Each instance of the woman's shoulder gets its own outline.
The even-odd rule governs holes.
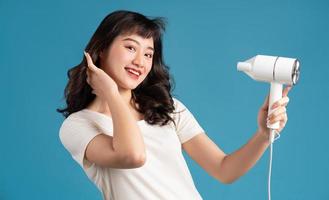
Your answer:
[[[59,130],[59,136],[63,142],[65,138],[71,140],[68,138],[72,138],[73,136],[77,136],[81,137],[87,133],[93,133],[98,131],[97,121],[98,121],[95,116],[92,116],[92,114],[85,111],[85,110],[81,110],[70,114],[62,123]]]
[[[63,121],[60,129],[62,130],[67,128],[76,127],[83,127],[87,126],[95,121],[95,116],[92,115],[92,113],[87,112],[86,109],[82,109],[82,110],[72,113],[66,118]]]
[[[183,100],[176,98],[178,97],[174,97],[172,98],[174,102],[175,111],[177,112],[182,111],[186,109],[186,107],[182,101]]]
[[[110,135],[113,130],[113,127],[111,122],[111,118],[101,113],[94,111],[86,109],[82,109],[82,110],[75,112],[71,114],[64,120],[60,129],[60,133],[71,132],[72,130],[73,129],[77,131],[82,130],[84,131],[89,130],[94,132],[95,131],[100,131],[106,133]]]
[[[88,119],[88,117],[85,112],[85,109],[82,109],[82,110],[75,112],[71,113],[68,117],[64,119],[63,123],[68,123],[74,121],[84,121]]]

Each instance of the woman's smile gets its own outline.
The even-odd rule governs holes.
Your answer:
[[[141,74],[141,72],[131,68],[126,67],[125,69],[127,73],[129,76],[130,77],[134,79],[134,80],[138,80],[138,79]]]

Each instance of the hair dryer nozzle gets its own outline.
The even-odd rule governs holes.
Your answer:
[[[244,62],[238,62],[237,67],[238,71],[248,72],[251,71],[252,66],[251,65],[250,63]]]

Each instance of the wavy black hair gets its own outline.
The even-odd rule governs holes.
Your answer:
[[[153,38],[154,46],[154,51],[152,67],[149,73],[142,83],[132,90],[132,105],[134,105],[136,110],[144,115],[144,120],[150,124],[166,125],[171,121],[175,123],[170,114],[174,112],[174,103],[171,94],[172,86],[174,82],[169,73],[169,67],[164,64],[162,50],[162,34],[165,30],[165,19],[160,17],[152,19],[138,13],[130,11],[120,10],[111,13],[104,18],[91,38],[85,49],[90,55],[96,66],[99,66],[100,60],[100,53],[110,47],[113,41],[117,36],[127,34],[136,34],[144,38]],[[86,80],[87,76],[86,71],[87,61],[83,55],[81,63],[74,67],[68,70],[67,74],[69,79],[66,87],[64,93],[66,101],[67,107],[63,109],[57,109],[57,112],[61,113],[66,117],[73,113],[86,108],[89,103],[94,100],[96,96],[92,93],[92,89]]]

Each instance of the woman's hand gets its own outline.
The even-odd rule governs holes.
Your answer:
[[[265,133],[268,138],[271,129],[267,128],[267,123],[272,124],[276,122],[279,122],[280,126],[276,131],[278,132],[276,133],[280,133],[285,126],[287,122],[288,119],[286,111],[286,107],[289,101],[289,99],[287,95],[291,88],[291,86],[287,86],[283,91],[283,97],[272,105],[272,109],[276,109],[268,116],[269,96],[270,95],[267,96],[265,101],[261,108],[260,109],[257,120],[258,122],[258,129],[261,133]]]
[[[106,94],[110,92],[118,92],[118,87],[115,81],[105,72],[101,69],[95,66],[89,53],[84,52],[87,62],[87,72],[86,70],[87,76],[87,82],[91,87],[93,90],[92,89],[92,93],[100,97],[105,97]]]

